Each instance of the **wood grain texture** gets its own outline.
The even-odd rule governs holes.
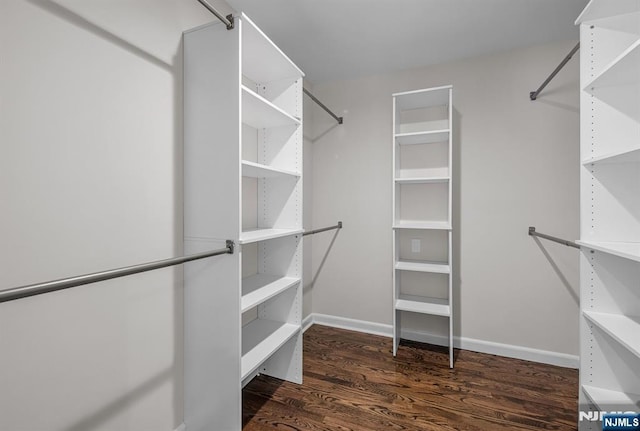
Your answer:
[[[392,342],[389,338],[315,325],[304,333],[304,383],[299,385],[260,375],[243,389],[243,431],[277,430],[300,431],[367,431],[384,430],[395,431],[440,430],[489,431],[512,430],[577,430],[578,374],[577,370],[468,351],[456,350],[455,369],[449,369],[447,348],[402,340],[396,359],[391,354]]]

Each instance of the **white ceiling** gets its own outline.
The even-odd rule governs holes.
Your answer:
[[[581,0],[270,0],[226,0],[232,7],[247,14],[306,74],[309,81],[318,82],[350,78],[412,68],[558,40],[578,39],[578,29],[572,24],[588,1]]]

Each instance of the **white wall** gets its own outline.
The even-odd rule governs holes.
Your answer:
[[[181,31],[215,19],[195,1],[169,0],[113,2],[61,0],[57,3],[41,0],[3,0],[0,4],[0,192],[1,208],[0,215],[0,289],[175,256],[182,253],[182,90]],[[0,305],[0,429],[13,431],[56,430],[120,430],[145,431],[174,430],[183,421],[182,316],[182,276],[179,269],[167,269]]]
[[[454,85],[455,172],[456,208],[454,219],[458,246],[455,280],[455,334],[468,339],[573,355],[578,354],[578,251],[548,242],[538,242],[527,235],[527,227],[534,224],[540,231],[571,239],[579,238],[578,191],[579,130],[578,59],[571,60],[535,103],[527,95],[542,82],[574,45],[576,41],[566,41],[394,74],[315,84],[313,93],[336,112],[344,114],[344,124],[339,126],[328,116],[314,112],[313,173],[313,226],[321,226],[344,220],[344,227],[331,246],[332,236],[317,237],[313,244],[313,312],[377,323],[386,329],[392,323],[391,248],[391,155],[392,93],[447,84]],[[404,320],[407,328],[444,335],[447,319],[413,316]]]

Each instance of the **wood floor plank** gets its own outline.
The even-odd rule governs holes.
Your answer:
[[[391,352],[391,339],[345,330],[315,325],[304,333],[304,383],[299,385],[266,376],[258,376],[243,389],[243,431],[281,430],[298,431],[407,431],[454,430],[463,431],[540,430],[575,431],[577,427],[578,374],[576,370],[473,352],[456,350],[455,369],[448,368],[448,348],[403,340],[395,359]]]

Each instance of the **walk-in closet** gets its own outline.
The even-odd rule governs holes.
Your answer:
[[[0,258],[0,431],[376,431],[380,430],[555,431],[640,430],[640,0],[398,0],[394,1],[228,0],[4,0],[0,2]]]

